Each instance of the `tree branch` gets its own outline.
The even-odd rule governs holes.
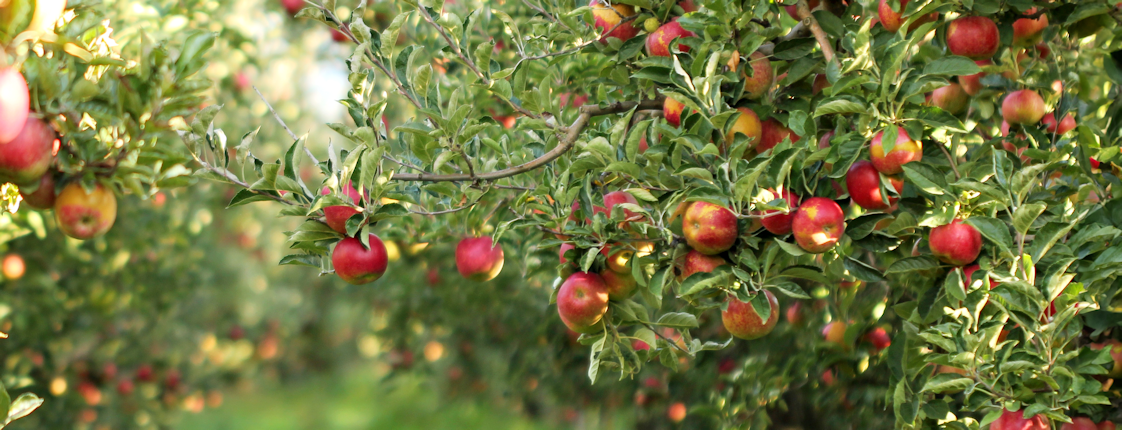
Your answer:
[[[251,86],[265,104],[278,122],[287,132],[294,141],[299,140],[299,137],[295,135],[293,131],[291,130],[256,86]],[[307,156],[312,160],[313,164],[318,164],[319,162],[317,159],[305,145],[303,148]]]
[[[800,19],[807,25],[819,44],[825,58],[827,62],[835,62],[835,57],[831,42],[826,34],[812,14],[806,0],[799,0],[797,4],[797,13]]]
[[[541,156],[524,164],[493,172],[471,174],[395,174],[391,179],[405,181],[447,182],[485,180],[493,180],[512,176],[536,169],[556,159],[573,147],[578,137],[592,117],[623,112],[638,107],[644,109],[652,109],[662,106],[662,100],[656,99],[640,102],[617,102],[604,107],[594,106],[581,106],[581,113],[571,126],[567,127],[565,136],[561,139],[559,145]]]

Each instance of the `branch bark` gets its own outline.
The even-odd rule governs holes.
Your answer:
[[[796,7],[799,18],[807,25],[819,44],[825,58],[829,62],[835,62],[835,56],[832,45],[828,37],[817,21],[813,16],[806,0],[799,0]]]
[[[641,109],[653,109],[662,106],[663,101],[657,99],[640,102],[617,102],[604,107],[595,106],[582,106],[580,114],[573,124],[564,129],[565,134],[560,140],[559,145],[541,156],[524,164],[492,172],[472,174],[395,174],[391,179],[403,181],[449,182],[484,180],[493,180],[512,176],[536,169],[558,158],[563,154],[572,149],[580,134],[588,124],[592,117],[624,112],[637,106]]]

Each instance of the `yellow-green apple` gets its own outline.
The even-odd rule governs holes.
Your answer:
[[[664,113],[664,117],[670,125],[676,127],[680,126],[681,116],[684,106],[684,104],[670,97],[666,97],[664,101],[663,111]]]
[[[803,250],[813,253],[822,253],[832,248],[844,233],[845,227],[845,215],[841,208],[832,200],[821,197],[812,197],[802,202],[795,214],[792,224],[792,231],[796,241]]]
[[[1113,365],[1106,365],[1108,372],[1106,376],[1113,378],[1122,378],[1122,342],[1113,339],[1102,343],[1092,344],[1092,348],[1098,350],[1106,348],[1113,359]]]
[[[904,128],[898,126],[896,142],[892,149],[886,154],[882,142],[884,131],[878,132],[870,143],[870,159],[876,170],[887,175],[895,175],[903,172],[902,166],[907,163],[922,160],[923,151],[921,140],[911,138]]]
[[[891,345],[891,340],[884,328],[876,327],[864,335],[863,339],[871,344],[876,352],[883,350]]]
[[[0,266],[0,273],[2,273],[4,279],[11,280],[15,280],[20,278],[24,275],[26,267],[24,260],[19,254],[11,253],[12,254],[5,255]]]
[[[958,80],[963,89],[967,94],[972,96],[978,94],[984,86],[979,80],[987,75],[985,72],[980,72],[975,74],[958,76]],[[974,61],[980,67],[984,67],[992,64],[992,61],[987,60]]]
[[[956,19],[949,24],[946,31],[946,43],[949,50],[952,54],[966,57],[976,60],[990,59],[998,50],[1000,43],[999,29],[991,18],[978,16],[967,16]]]
[[[1012,26],[1013,30],[1013,44],[1019,46],[1025,46],[1034,45],[1040,41],[1043,35],[1043,31],[1048,25],[1049,22],[1047,14],[1042,14],[1037,18],[1020,18],[1015,21]],[[1025,12],[1025,15],[1031,15],[1037,13],[1037,8],[1033,7]]]
[[[0,68],[0,144],[5,144],[11,141],[22,132],[29,115],[29,90],[27,82],[19,70],[13,67]]]
[[[686,30],[677,22],[677,18],[675,18],[664,24],[655,31],[649,34],[646,40],[646,47],[648,55],[655,56],[669,57],[671,55],[670,46],[671,42],[677,38],[694,37],[697,35],[691,31]],[[688,52],[690,49],[688,45],[679,43],[678,49],[683,52]]]
[[[1063,135],[1072,130],[1076,127],[1075,117],[1069,112],[1057,125],[1054,112],[1050,112],[1043,117],[1042,121],[1049,133],[1055,133],[1059,135]]]
[[[706,255],[691,249],[682,259],[679,265],[680,273],[679,280],[684,280],[696,273],[711,273],[716,267],[728,264],[726,260],[719,256]]]
[[[687,409],[685,404],[681,402],[673,402],[668,408],[667,414],[670,421],[674,423],[678,423],[684,420],[687,414]]]
[[[346,222],[352,216],[361,212],[361,210],[352,206],[337,205],[335,206],[329,206],[324,208],[325,223],[337,232],[346,235]],[[341,191],[344,196],[350,198],[355,205],[361,204],[362,198],[356,189],[350,183],[348,185],[341,187]],[[324,187],[321,191],[321,195],[328,195],[332,192],[329,187]]]
[[[928,238],[929,246],[935,257],[945,263],[957,266],[963,266],[971,263],[977,258],[982,246],[982,241],[980,233],[975,227],[964,223],[958,218],[948,224],[933,228]]]
[[[573,331],[583,333],[593,331],[600,326],[602,317],[607,312],[609,298],[608,291],[603,279],[598,274],[583,272],[578,272],[569,276],[561,285],[556,299],[559,316],[564,324]]]
[[[635,294],[637,283],[630,272],[619,272],[615,271],[610,268],[606,268],[598,273],[603,281],[607,290],[610,299],[615,300],[624,300]]]
[[[348,237],[341,240],[335,247],[332,253],[332,261],[336,275],[349,284],[359,285],[369,283],[378,280],[386,271],[388,264],[388,255],[385,245],[377,235],[370,233],[368,238],[369,248],[365,247],[359,239]]]
[[[731,248],[738,236],[737,216],[727,208],[707,202],[698,201],[692,203],[686,210],[683,216],[683,234],[689,246],[702,254],[713,255],[727,250]]]
[[[845,180],[852,201],[867,210],[884,210],[890,208],[898,198],[891,195],[885,196],[880,192],[881,175],[870,162],[862,160],[854,163],[847,173]],[[890,182],[898,194],[903,191],[903,180],[897,176],[887,176]]]
[[[969,104],[969,96],[960,84],[956,83],[950,83],[949,85],[933,90],[929,97],[929,103],[946,111],[953,114],[958,114],[964,112]]]
[[[303,0],[281,0],[282,6],[285,8],[289,15],[294,15],[300,11],[304,6],[305,4]]]
[[[469,237],[461,240],[456,247],[455,258],[458,271],[464,278],[479,282],[491,280],[499,274],[504,264],[504,256],[501,245],[493,244],[492,237]]]
[[[640,30],[634,24],[634,20],[620,24],[624,19],[637,14],[633,6],[616,2],[616,3],[609,6],[609,2],[601,0],[591,0],[589,6],[592,8],[594,20],[594,27],[600,29],[603,33],[599,41],[604,42],[609,38],[616,38],[625,41],[637,35]]]
[[[110,229],[114,223],[117,210],[117,202],[114,193],[103,185],[97,184],[91,193],[87,193],[79,183],[73,182],[66,186],[57,197],[54,212],[59,229],[65,234],[73,238],[85,240],[101,235]]]
[[[749,340],[756,339],[766,335],[772,331],[777,323],[780,311],[777,299],[770,291],[764,289],[761,293],[769,306],[770,312],[766,321],[758,314],[751,303],[741,301],[732,295],[728,299],[727,308],[721,313],[723,325],[728,332],[737,338]],[[761,299],[757,296],[756,300]]]
[[[781,193],[783,199],[787,202],[789,210],[787,213],[774,209],[763,211],[760,221],[764,228],[770,232],[777,235],[783,235],[791,233],[794,216],[800,203],[800,197],[792,193],[788,190],[784,190],[780,193],[770,190],[765,190],[773,199],[780,198]]]
[[[745,84],[744,94],[751,99],[758,99],[762,97],[772,88],[774,81],[774,71],[770,61],[766,55],[758,51],[751,54],[748,58],[748,64],[744,69],[741,74]],[[750,77],[747,73],[750,68],[752,75]]]
[[[793,143],[801,139],[801,137],[797,135],[792,131],[774,118],[769,118],[761,123],[761,138],[759,144],[755,146],[757,153],[762,153],[774,147],[786,139]]]
[[[880,0],[878,8],[878,16],[881,23],[887,31],[896,33],[908,18],[901,15],[910,0],[900,0],[899,8],[899,12],[893,11],[891,6],[887,0]],[[915,20],[908,28],[909,32],[920,25],[925,23],[932,22],[938,19],[938,13],[931,13]]]
[[[848,327],[847,323],[840,321],[834,321],[827,324],[822,330],[823,337],[826,342],[835,344],[845,349],[849,349],[845,341],[845,333]]]
[[[55,187],[54,175],[48,172],[39,179],[38,184],[33,190],[31,187],[20,187],[20,194],[23,203],[32,208],[40,210],[50,209],[54,206],[57,195]]]
[[[1065,423],[1061,426],[1061,430],[1098,430],[1098,426],[1088,417],[1072,417],[1072,423]]]
[[[726,147],[730,147],[734,140],[736,134],[742,134],[748,138],[750,145],[754,146],[760,141],[762,133],[761,127],[761,123],[757,114],[751,109],[745,107],[741,107],[736,109],[741,113],[731,127],[726,137]]]
[[[1010,124],[1029,125],[1038,123],[1044,116],[1046,112],[1044,101],[1038,93],[1032,90],[1025,89],[1016,91],[1009,94],[1005,97],[1002,103],[1002,115],[1004,120]]]
[[[13,139],[7,143],[0,146],[0,182],[10,182],[20,185],[32,185],[39,181],[47,171],[54,159],[58,146],[55,133],[48,124],[38,118],[30,117],[24,122],[21,132]]]
[[[53,33],[57,22],[61,17],[67,5],[67,0],[37,0],[35,3],[35,11],[32,20],[28,26],[27,31],[39,31],[45,33]]]
[[[1042,415],[1035,415],[1028,419],[1024,418],[1023,411],[1010,411],[1006,408],[995,422],[990,423],[990,430],[1051,430],[1051,425],[1047,418]]]

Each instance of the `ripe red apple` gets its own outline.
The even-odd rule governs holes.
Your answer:
[[[907,163],[922,160],[922,144],[920,140],[911,138],[903,127],[897,127],[897,138],[894,146],[886,155],[882,143],[883,131],[877,133],[870,144],[870,158],[873,165],[878,171],[887,175],[895,175],[903,172],[902,166]]]
[[[126,380],[119,381],[116,388],[118,393],[122,396],[128,396],[132,394],[135,388],[134,383],[130,380]]]
[[[1002,413],[997,420],[990,424],[990,430],[1050,430],[1051,426],[1048,420],[1042,415],[1035,415],[1028,419],[1023,418],[1023,411],[1010,411],[1006,409]]]
[[[796,241],[803,250],[813,253],[822,253],[832,248],[844,233],[845,227],[845,215],[841,208],[832,200],[820,197],[812,197],[802,202],[795,214],[792,224],[792,230]]]
[[[479,282],[491,280],[499,274],[503,266],[504,256],[501,246],[493,243],[491,237],[469,237],[461,240],[457,245],[455,255],[457,269],[464,278]]]
[[[594,27],[604,32],[599,41],[606,42],[608,38],[615,38],[625,41],[637,35],[640,29],[634,25],[634,20],[619,25],[622,20],[637,13],[633,6],[615,2],[607,2],[600,0],[591,0],[589,5],[592,9],[594,18]]]
[[[335,206],[328,206],[324,208],[325,223],[338,233],[346,235],[346,222],[352,216],[361,212],[361,210],[351,206],[337,205]],[[344,196],[349,197],[355,205],[361,205],[362,198],[356,189],[349,183],[340,190]],[[328,195],[332,192],[329,187],[324,187],[321,191],[321,195]]]
[[[693,12],[698,10],[697,6],[694,2],[694,0],[681,0],[678,4],[683,10],[684,13],[688,13]]]
[[[607,268],[598,273],[603,280],[610,299],[615,300],[623,300],[628,298],[636,292],[637,283],[633,276],[628,272],[618,272]]]
[[[878,16],[881,23],[887,31],[896,33],[903,24],[907,18],[901,15],[910,0],[900,0],[899,12],[893,11],[887,0],[880,0],[878,8]],[[932,13],[917,19],[908,28],[909,32],[920,25],[937,20],[939,15],[938,13]]]
[[[1054,112],[1050,112],[1043,117],[1042,121],[1049,133],[1055,133],[1059,135],[1063,135],[1072,130],[1076,127],[1075,117],[1070,113],[1064,116],[1057,126]]]
[[[795,301],[794,303],[787,307],[786,313],[786,317],[789,324],[794,325],[800,325],[804,322],[803,301]]]
[[[880,175],[871,162],[862,160],[854,163],[846,174],[846,185],[852,201],[867,210],[883,210],[887,209],[896,202],[898,198],[890,195],[882,196],[880,190]],[[887,176],[898,194],[903,191],[903,180],[896,176]],[[887,203],[883,198],[887,197]]]
[[[868,342],[871,343],[875,351],[878,352],[890,346],[891,344],[891,340],[884,328],[876,327],[864,335],[863,339]]]
[[[1013,24],[1013,44],[1019,46],[1025,46],[1034,45],[1040,41],[1043,35],[1043,31],[1047,26],[1049,22],[1047,14],[1042,14],[1037,18],[1021,18],[1016,20]],[[1025,12],[1025,15],[1030,15],[1037,12],[1037,8],[1033,7]]]
[[[780,311],[777,299],[769,290],[761,291],[771,310],[768,317],[765,321],[755,310],[751,303],[742,302],[732,295],[728,299],[728,308],[722,312],[722,321],[726,330],[735,337],[748,340],[756,339],[765,336],[773,330],[777,323]]]
[[[972,96],[978,94],[984,86],[980,81],[983,77],[987,75],[985,72],[981,72],[971,75],[962,75],[957,78],[963,89],[967,94]],[[992,61],[987,60],[974,61],[978,66],[983,67],[992,64]]]
[[[816,95],[825,89],[831,86],[831,84],[825,74],[817,74],[814,79],[812,83],[812,94]]]
[[[611,211],[614,206],[623,203],[638,205],[637,199],[632,195],[624,191],[614,191],[605,194],[603,198],[604,207],[594,207],[594,212],[601,211],[610,217]],[[640,215],[628,209],[623,209],[624,217],[629,220],[634,219]],[[622,223],[621,227],[626,227],[630,221],[626,221]]]
[[[59,229],[65,234],[73,238],[85,240],[102,235],[111,228],[115,220],[117,209],[117,202],[113,191],[98,183],[92,193],[88,194],[78,182],[68,184],[57,197],[54,211]]]
[[[664,113],[664,117],[670,125],[676,127],[680,126],[682,112],[685,105],[682,103],[670,97],[666,97],[664,101],[663,111]]]
[[[670,46],[671,42],[677,38],[694,37],[697,35],[691,31],[685,30],[677,21],[676,17],[669,22],[664,24],[655,31],[648,35],[646,42],[646,47],[648,55],[655,56],[669,57],[671,55]],[[688,45],[683,44],[679,44],[678,49],[683,52],[688,52],[690,49]]]
[[[1103,421],[1097,424],[1097,430],[1116,430],[1116,426],[1114,422],[1108,421]]]
[[[928,239],[930,248],[935,257],[945,263],[957,266],[963,266],[971,263],[977,258],[982,246],[981,236],[977,229],[970,225],[963,223],[963,220],[957,219],[948,224],[933,228]]]
[[[11,280],[15,280],[20,278],[24,275],[26,268],[24,260],[19,254],[11,253],[12,254],[5,255],[0,266],[0,273],[2,273],[4,279]]]
[[[845,333],[848,327],[847,324],[841,321],[834,321],[827,324],[822,330],[822,335],[826,342],[832,343],[844,348],[848,348],[845,342]]]
[[[386,248],[381,239],[371,232],[368,239],[370,249],[365,248],[359,239],[348,237],[340,241],[335,247],[332,253],[332,261],[337,275],[347,283],[358,285],[369,283],[378,280],[386,271],[388,264],[388,256]]]
[[[584,272],[578,272],[569,276],[559,289],[556,301],[559,315],[563,323],[570,329],[577,332],[588,332],[596,329],[607,310],[609,298],[607,287],[600,275]]]
[[[55,132],[47,123],[38,118],[30,117],[22,125],[22,131],[11,140],[0,146],[0,182],[10,182],[20,185],[32,185],[39,181],[47,171],[54,159],[57,148]]]
[[[1046,110],[1044,101],[1040,95],[1034,91],[1025,89],[1013,92],[1007,95],[1002,103],[1002,115],[1004,120],[1010,124],[1029,125],[1038,123],[1044,117]]]
[[[670,420],[674,423],[678,423],[684,420],[687,414],[687,409],[684,403],[680,402],[675,402],[670,405],[667,413]]]
[[[992,19],[979,16],[967,16],[952,21],[948,26],[946,32],[946,44],[951,54],[963,56],[976,60],[982,60],[990,58],[997,52],[1000,44],[1000,38],[998,28]]]
[[[54,206],[57,195],[54,177],[51,173],[46,173],[39,179],[37,187],[33,191],[28,187],[20,187],[20,193],[23,203],[32,208],[40,210],[50,209]]]
[[[1091,345],[1093,349],[1100,350],[1104,348],[1108,348],[1110,354],[1114,361],[1113,366],[1106,366],[1108,371],[1107,377],[1116,378],[1122,378],[1122,342],[1112,339],[1105,342]]]
[[[751,99],[758,99],[764,96],[772,87],[774,83],[774,70],[768,57],[759,51],[755,51],[748,58],[748,63],[741,75],[745,82],[744,94]],[[750,76],[746,73],[750,68],[753,74]]]
[[[782,198],[786,200],[790,211],[785,214],[778,210],[766,210],[761,213],[765,216],[760,219],[761,224],[770,232],[777,235],[784,235],[791,232],[793,219],[800,202],[800,197],[787,190],[782,191]],[[774,198],[778,198],[777,193],[773,190],[767,190]]]
[[[745,107],[736,108],[741,113],[731,127],[726,137],[726,146],[731,147],[737,133],[747,136],[750,142],[750,146],[754,146],[759,143],[762,135],[761,123],[757,114],[751,109]]]
[[[679,280],[684,280],[697,272],[710,273],[717,267],[727,264],[726,260],[719,256],[712,256],[703,254],[695,250],[690,250],[682,259],[680,266],[681,272],[679,276]]]
[[[957,83],[952,83],[931,92],[929,102],[933,105],[953,114],[958,114],[964,112],[969,104],[969,96],[962,86]]]
[[[22,74],[15,67],[0,68],[0,145],[6,144],[16,138],[24,128],[24,123],[28,120],[30,106],[29,102],[30,98],[28,85]]]
[[[976,271],[980,269],[980,265],[975,264],[968,266],[964,267],[963,271],[964,277],[964,288],[968,290],[972,282],[972,276]],[[990,289],[997,286],[1001,284],[1000,282],[990,279]]]
[[[791,17],[797,21],[801,20],[800,19],[797,14],[797,6],[794,5],[784,6],[786,11]],[[820,0],[808,0],[808,9],[812,11],[818,7],[820,3]]]
[[[331,36],[332,40],[338,43],[344,43],[350,41],[350,39],[345,32],[340,29],[331,29]]]
[[[143,382],[150,382],[154,380],[154,371],[150,365],[145,364],[139,367],[136,372],[136,380]]]
[[[786,139],[793,143],[801,139],[801,137],[795,134],[787,127],[773,118],[770,118],[761,123],[761,137],[760,142],[756,147],[757,153],[762,153],[774,147]]]
[[[560,105],[561,109],[565,109],[566,107],[570,105],[570,98],[571,100],[571,107],[578,108],[584,105],[588,101],[589,97],[587,94],[585,94],[574,96],[570,93],[564,93],[560,95]]]
[[[1065,423],[1061,426],[1061,430],[1098,430],[1098,426],[1088,417],[1072,417],[1072,423]]]
[[[284,8],[285,8],[289,15],[294,15],[300,11],[304,6],[305,4],[303,0],[280,0]]]
[[[682,228],[683,234],[690,247],[705,255],[713,255],[727,250],[732,247],[738,235],[737,217],[730,209],[710,203],[699,201],[689,205],[684,214]]]
[[[575,245],[568,243],[562,243],[560,247],[559,254],[559,259],[561,264],[566,264],[570,262],[565,258],[565,253],[570,250],[575,249]]]

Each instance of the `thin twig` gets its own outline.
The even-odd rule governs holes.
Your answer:
[[[828,37],[817,21],[813,16],[806,0],[799,0],[796,7],[799,18],[806,23],[812,33],[818,42],[825,58],[827,62],[835,63],[835,57],[831,43]]]
[[[568,25],[563,22],[559,20],[551,14],[546,11],[541,7],[533,3],[528,0],[523,0],[524,4],[545,16],[550,20],[559,24],[572,31],[572,30]]]
[[[567,49],[561,51],[533,56],[527,56],[523,55],[523,60],[534,60],[546,58],[554,56],[565,55],[579,51],[584,48],[600,41],[600,38],[596,38]],[[604,35],[609,34],[620,26],[635,20],[640,15],[638,14],[626,17],[622,17],[622,20],[614,26],[603,33]]]
[[[268,108],[275,118],[286,131],[294,141],[299,140],[299,137],[289,128],[285,122],[259,90],[256,86],[251,86],[259,96],[262,101],[266,104]],[[317,159],[305,145],[303,148],[307,156],[312,160],[313,164],[318,164],[319,162]]]
[[[941,143],[937,145],[946,156],[955,175],[956,179],[962,179],[959,171],[957,168],[957,164],[953,157],[945,147]]]

